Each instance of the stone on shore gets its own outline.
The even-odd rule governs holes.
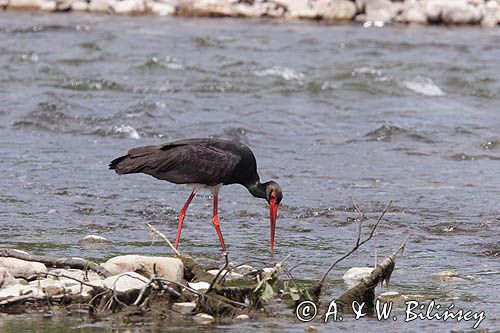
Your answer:
[[[364,3],[365,13],[364,21],[375,22],[384,22],[382,23],[390,22],[402,11],[402,7],[400,3],[391,2],[390,0],[364,0],[365,4]]]
[[[172,310],[177,312],[183,315],[191,314],[194,311],[196,307],[197,306],[195,302],[181,302],[179,303],[174,303],[172,307]]]
[[[159,16],[173,16],[176,12],[176,8],[174,4],[164,2],[152,1],[147,1],[146,4],[146,8],[153,14]]]
[[[45,293],[39,288],[31,285],[26,285],[16,284],[0,290],[0,300],[4,300],[9,298],[14,297],[25,295],[29,295],[34,298],[41,298],[45,297]]]
[[[445,4],[442,11],[442,22],[450,24],[472,24],[479,23],[482,19],[483,15],[480,7],[469,4],[466,0],[456,0],[454,1],[450,1]]]
[[[175,282],[179,282],[183,277],[184,267],[182,261],[176,258],[168,257],[153,257],[137,255],[124,255],[109,259],[106,263],[102,264],[103,267],[113,274],[118,274],[130,271],[136,271],[145,272],[151,275],[155,272],[153,270],[155,266],[157,276]]]
[[[71,5],[71,10],[76,11],[87,11],[89,8],[89,3],[85,2],[87,1],[75,0]]]
[[[422,7],[420,2],[416,0],[407,0],[403,3],[402,12],[400,16],[396,17],[396,21],[406,23],[426,24],[428,21],[427,16],[424,11]]]
[[[39,10],[45,2],[44,0],[10,0],[8,4],[8,8],[10,9],[21,10]]]
[[[211,323],[216,320],[215,319],[213,316],[203,313],[199,313],[194,316],[193,315],[193,320],[199,324],[207,324]]]
[[[114,0],[91,0],[89,4],[88,10],[91,12],[113,12],[114,5],[118,1]]]
[[[9,270],[4,267],[1,267],[0,270],[0,288],[4,288],[11,285],[17,284],[17,282],[15,278],[12,275]]]
[[[2,257],[0,260],[0,267],[4,267],[9,271],[11,275],[17,278],[19,277],[26,278],[36,273],[43,273],[48,271],[47,267],[43,263],[27,261],[15,258],[7,257]]]
[[[105,279],[103,282],[104,287],[111,289],[118,292],[125,292],[136,289],[141,289],[145,287],[149,281],[148,279],[141,275],[135,272],[129,271],[131,272],[125,272],[121,274],[112,276]]]
[[[118,1],[114,3],[113,8],[114,12],[118,14],[137,14],[144,13],[146,9],[146,8],[145,4],[143,0],[125,0],[121,1]]]
[[[357,11],[356,6],[353,1],[345,0],[319,0],[314,3],[314,8],[317,12],[323,19],[332,20],[352,20],[355,16]]]
[[[287,9],[285,13],[285,17],[292,18],[297,18],[314,19],[319,17],[318,12],[314,8],[309,5],[309,1],[305,0],[275,0],[275,2]]]
[[[245,314],[243,314],[236,316],[234,319],[237,321],[246,321],[250,319],[250,317],[249,316]]]
[[[188,285],[191,288],[197,291],[202,292],[208,290],[210,286],[210,284],[206,282],[189,282]]]
[[[228,272],[225,270],[223,270],[220,275],[221,276],[225,275],[225,280],[228,281],[239,279],[243,278],[243,275],[232,271]],[[219,270],[215,269],[217,270],[209,270],[206,272],[212,275],[215,276],[219,273]]]
[[[500,18],[500,7],[497,1],[495,0],[490,0],[485,3],[485,4],[483,8],[483,18],[481,22],[481,25],[487,27],[493,27],[499,24]]]

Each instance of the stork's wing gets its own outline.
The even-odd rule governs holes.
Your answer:
[[[229,177],[230,177],[241,158],[239,155],[206,142],[196,142],[189,140],[184,140],[160,146],[154,146],[142,147],[131,149],[127,155],[120,159],[115,160],[114,166],[118,173],[134,173],[141,172],[151,175],[156,178],[180,184],[187,183],[197,183],[211,185],[222,183]]]

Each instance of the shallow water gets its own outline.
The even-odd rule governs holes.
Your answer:
[[[286,195],[279,213],[276,258],[291,254],[290,265],[304,263],[294,274],[300,279],[318,278],[331,261],[353,245],[357,230],[348,195],[352,194],[369,217],[376,217],[390,199],[395,202],[374,240],[331,273],[336,281],[348,267],[373,264],[375,250],[379,258],[395,250],[409,229],[413,233],[405,256],[398,261],[389,290],[452,299],[456,307],[485,312],[486,319],[479,328],[500,328],[499,243],[500,145],[500,85],[498,61],[500,54],[500,31],[496,29],[424,27],[390,27],[366,29],[355,26],[329,26],[315,23],[214,19],[175,19],[63,14],[0,13],[0,221],[0,246],[23,249],[38,254],[92,257],[100,260],[122,253],[164,254],[168,249],[150,236],[145,223],[152,223],[174,239],[177,214],[190,190],[142,175],[117,176],[106,168],[109,161],[135,146],[157,144],[180,138],[210,136],[234,139],[250,145],[255,152],[262,180],[274,179],[283,186]],[[220,193],[220,208],[222,229],[233,260],[268,259],[268,209],[262,200],[253,199],[242,186],[227,186]],[[219,244],[210,220],[210,197],[206,193],[195,198],[186,218],[180,249],[198,256],[219,259]],[[471,322],[414,321],[410,323],[379,322],[364,318],[357,321],[349,317],[341,323],[330,324],[314,323],[321,330],[340,328],[352,330],[469,330]],[[57,319],[35,322],[8,317],[1,320],[4,329],[38,331],[98,330],[72,321]],[[288,319],[211,327],[230,330],[304,331],[305,324]],[[430,276],[448,268],[476,278],[458,283],[434,282]],[[112,240],[112,245],[85,245],[78,242],[86,234],[98,234]],[[132,329],[138,331],[186,329],[189,322],[166,327]],[[346,287],[336,288],[327,297],[338,297]]]

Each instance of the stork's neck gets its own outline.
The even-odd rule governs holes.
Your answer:
[[[255,181],[245,185],[245,186],[248,190],[254,197],[261,198],[266,198],[266,188],[265,184],[260,183],[260,181],[258,180],[256,181]]]

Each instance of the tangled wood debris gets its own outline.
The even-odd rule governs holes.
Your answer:
[[[352,206],[359,215],[358,236],[354,247],[332,263],[318,281],[309,287],[302,285],[293,278],[292,271],[298,267],[288,268],[286,263],[290,254],[270,267],[255,268],[246,263],[235,265],[229,261],[228,254],[224,253],[224,264],[215,271],[208,270],[189,255],[178,252],[165,235],[148,223],[149,228],[153,236],[163,239],[174,253],[178,264],[183,268],[178,279],[164,277],[164,272],[168,269],[165,257],[146,257],[148,265],[123,266],[113,257],[113,266],[97,264],[81,258],[56,258],[29,254],[25,252],[11,249],[0,249],[0,269],[5,271],[0,283],[0,312],[18,313],[33,309],[51,308],[55,306],[68,311],[76,309],[88,311],[90,315],[106,318],[122,318],[144,320],[148,318],[169,318],[180,315],[199,315],[192,318],[201,322],[211,322],[212,317],[254,318],[274,314],[266,307],[272,298],[292,299],[291,307],[303,300],[318,301],[322,292],[327,286],[327,277],[337,264],[350,256],[373,237],[386,212],[390,209],[391,201],[371,227],[368,237],[362,240],[362,225],[366,217],[351,197]],[[373,306],[376,286],[383,281],[388,282],[395,265],[396,255],[403,250],[407,242],[407,237],[403,244],[375,268],[371,274],[338,298],[337,303],[342,307],[354,301],[365,302],[368,307]],[[24,263],[43,263],[46,268],[27,275],[30,270],[9,272],[1,263],[2,259],[15,260]],[[151,268],[151,262],[159,258]],[[128,271],[124,267],[135,267]],[[124,271],[114,271],[121,267]]]

